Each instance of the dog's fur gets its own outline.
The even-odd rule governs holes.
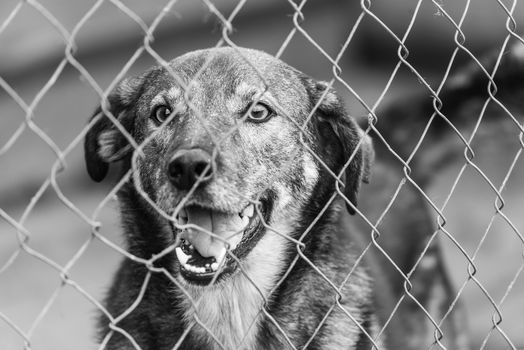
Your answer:
[[[123,81],[108,98],[108,107],[95,112],[85,143],[87,170],[93,179],[100,182],[108,172],[109,163],[121,160],[122,176],[132,168],[133,174],[118,192],[128,252],[139,258],[151,261],[149,265],[126,258],[118,270],[105,304],[113,318],[132,310],[113,325],[105,315],[100,319],[100,335],[111,349],[194,349],[309,349],[371,349],[373,344],[382,349],[422,349],[434,342],[435,329],[422,307],[439,323],[454,297],[436,241],[430,243],[435,221],[418,189],[408,184],[402,188],[394,205],[376,228],[381,234],[377,241],[386,254],[373,246],[359,259],[373,232],[364,217],[375,223],[404,175],[401,164],[381,142],[375,142],[377,157],[372,180],[368,179],[374,151],[370,139],[346,112],[339,97],[325,84],[310,78],[270,55],[250,49],[219,48],[192,52],[170,61],[169,67],[156,67],[137,77]],[[182,205],[199,205],[218,212],[239,213],[248,203],[259,203],[263,219],[238,252],[227,251],[237,269],[213,280],[211,285],[203,286],[187,280],[180,272],[180,265],[172,249],[178,243],[179,227],[171,222]],[[395,105],[381,115],[382,135],[404,157],[411,150],[400,135],[422,130],[433,110],[432,100],[420,98]],[[197,148],[212,154],[212,178],[204,183],[200,178],[190,191],[176,189],[169,180],[165,170],[176,151]],[[444,105],[443,112],[458,125],[474,124],[474,117],[458,112],[464,99],[475,100],[487,84],[479,70],[469,69],[440,95]],[[459,303],[442,324],[443,338],[439,340],[450,349],[466,349],[463,320]],[[420,163],[413,161],[411,177],[425,186],[446,152]],[[246,120],[246,109],[257,99],[275,111],[275,116],[262,124]],[[162,124],[154,121],[150,112],[159,104],[166,104],[175,112]],[[426,138],[439,141],[449,128],[437,118]],[[141,148],[133,152],[128,140],[102,110],[110,112]],[[410,272],[424,248],[429,247],[410,279],[411,287],[405,286],[401,273]],[[510,75],[501,73],[502,85],[516,83]],[[518,54],[506,59],[518,62]],[[333,175],[343,174],[337,184]],[[402,297],[393,317],[387,320]]]

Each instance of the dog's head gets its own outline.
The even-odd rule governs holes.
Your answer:
[[[140,76],[123,81],[108,98],[108,110],[120,123],[120,129],[99,109],[95,112],[93,124],[85,139],[85,154],[88,172],[95,181],[101,181],[107,174],[109,163],[124,159],[124,170],[135,170],[133,185],[143,191],[156,206],[173,219],[173,231],[179,245],[175,250],[182,275],[189,281],[207,281],[219,271],[223,277],[236,270],[235,261],[240,261],[250,254],[269,226],[285,221],[296,221],[306,213],[315,216],[335,190],[335,180],[332,175],[342,173],[339,183],[351,212],[355,206],[359,186],[369,173],[371,145],[353,119],[348,116],[339,98],[323,83],[314,81],[281,61],[265,53],[248,49],[219,48],[192,52],[171,61],[168,68],[156,67]],[[140,147],[138,151],[130,147],[129,135]]]

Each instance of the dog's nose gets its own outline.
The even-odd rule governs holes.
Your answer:
[[[177,151],[170,161],[167,170],[169,179],[176,188],[182,190],[190,190],[200,177],[200,183],[202,184],[210,180],[213,174],[213,171],[211,161],[211,155],[207,152],[201,149],[190,149]]]

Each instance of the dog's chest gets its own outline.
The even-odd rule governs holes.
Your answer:
[[[185,299],[184,323],[189,326],[196,321],[190,332],[192,338],[199,343],[204,344],[211,349],[252,349],[256,348],[257,335],[259,327],[259,323],[262,316],[263,298],[253,285],[243,278],[239,278],[233,283],[201,293],[200,300],[194,304]]]

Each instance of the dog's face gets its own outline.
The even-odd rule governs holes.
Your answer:
[[[177,269],[185,280],[198,284],[219,276],[224,278],[238,270],[238,263],[247,257],[270,226],[286,220],[296,221],[307,206],[310,211],[320,210],[323,198],[335,191],[334,180],[329,171],[337,174],[345,168],[342,187],[351,209],[356,203],[356,191],[368,171],[370,146],[366,138],[356,150],[362,135],[357,125],[346,114],[337,96],[326,88],[325,84],[316,82],[277,59],[262,52],[246,49],[221,48],[192,52],[170,61],[170,70],[163,67],[152,69],[141,76],[124,81],[109,97],[109,110],[141,148],[133,154],[127,139],[99,109],[95,114],[96,120],[86,137],[85,147],[88,172],[98,182],[106,176],[109,163],[123,158],[126,170],[132,168],[135,172],[133,184],[172,220],[170,234],[177,238],[176,256],[179,263]],[[159,215],[158,220],[168,220]],[[346,164],[353,154],[352,162]]]

